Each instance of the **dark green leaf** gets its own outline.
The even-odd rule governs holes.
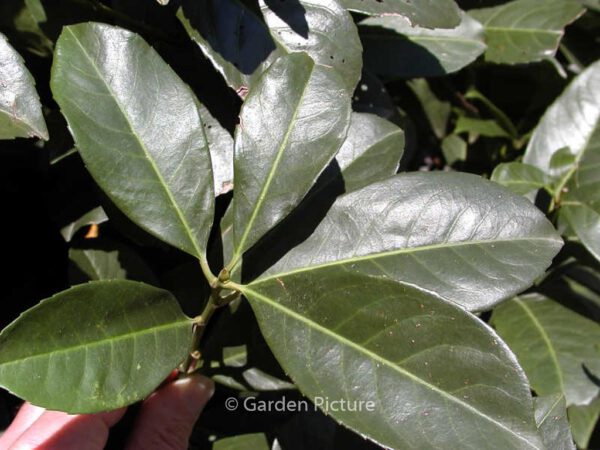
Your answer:
[[[408,20],[399,16],[388,16],[369,18],[360,23],[360,31],[364,46],[365,66],[374,72],[385,76],[407,78],[440,76],[457,71],[471,63],[485,51],[486,46],[483,40],[483,28],[481,24],[464,13],[460,25],[456,28],[448,30],[444,29],[436,29],[432,30],[411,26]]]
[[[316,63],[332,68],[339,74],[346,84],[349,93],[353,92],[361,76],[362,62],[362,46],[353,20],[349,13],[342,8],[336,0],[301,0],[284,2],[259,0],[263,15],[274,39],[288,52],[307,52]]]
[[[596,398],[590,405],[582,406],[573,406],[568,409],[568,415],[573,436],[578,447],[582,449],[587,449],[593,432],[600,416],[600,398]]]
[[[344,400],[354,405],[362,401],[362,411],[356,406],[341,411],[321,405],[322,409],[341,423],[386,447],[439,449],[460,448],[467,442],[474,448],[533,449],[542,448],[533,419],[532,403],[526,378],[508,349],[486,325],[457,306],[409,286],[343,271],[328,274],[298,273],[256,282],[242,288],[252,305],[266,339],[279,361],[305,395],[319,405],[319,399]]]
[[[126,30],[98,23],[87,23],[65,27],[57,44],[52,75],[52,91],[68,122],[78,148],[94,179],[120,209],[137,224],[157,237],[199,258],[203,257],[212,220],[214,196],[210,157],[204,134],[197,101],[190,89],[142,38]]]
[[[541,437],[546,449],[559,450],[575,450],[575,448],[568,423],[565,399],[562,394],[558,394],[547,396],[534,398],[535,412],[536,423]]]
[[[550,182],[545,173],[536,167],[531,165],[517,162],[503,163],[497,166],[491,176],[491,180],[508,188],[517,194],[524,195],[534,193],[541,189],[545,188]]]
[[[565,91],[552,105],[545,113],[534,132],[524,157],[524,162],[536,166],[550,175],[559,177],[572,167],[584,161],[587,155],[591,156],[599,152],[598,141],[600,134],[600,90],[595,88],[600,82],[600,61],[591,66],[574,80]],[[566,167],[563,162],[569,153],[576,157],[570,167]],[[560,152],[560,160],[552,162],[554,155]]]
[[[596,88],[600,83],[600,62],[596,62],[574,80],[561,96],[547,111],[535,130],[523,160],[538,167],[557,179],[556,184],[557,195],[562,196],[561,220],[567,222],[591,253],[600,261],[600,181],[598,168],[600,164],[600,90]]]
[[[274,280],[292,273],[310,273],[348,271],[361,272],[390,278],[398,282],[420,287],[444,296],[470,310],[484,310],[528,287],[549,265],[563,243],[550,222],[527,200],[497,185],[474,176],[460,173],[410,173],[397,176],[338,198],[312,236],[285,256],[263,276]]]
[[[18,137],[37,137],[48,140],[48,133],[42,112],[42,108],[35,87],[35,81],[25,66],[21,56],[13,49],[4,35],[0,33],[0,139],[12,139]]]
[[[568,406],[587,404],[599,394],[600,390],[586,373],[586,368],[594,373],[600,373],[600,350],[598,346],[600,339],[600,326],[592,321],[539,294],[531,294],[511,300],[500,306],[493,312],[492,322],[500,334],[516,354],[530,381],[533,388],[538,395],[564,394]]]
[[[350,125],[346,138],[335,158],[343,177],[346,192],[354,191],[375,182],[383,180],[396,173],[404,150],[404,133],[400,128],[388,121],[371,114],[359,113],[352,113]]]
[[[536,62],[554,56],[564,32],[564,27],[579,17],[585,11],[578,0],[516,0],[493,7],[473,10],[468,13],[484,25],[486,41],[488,48],[485,54],[485,60],[495,63],[514,64]]]
[[[235,138],[234,174],[236,186],[233,202],[235,252],[233,258],[233,263],[263,235],[289,213],[300,201],[335,155],[345,138],[350,119],[350,100],[340,76],[333,70],[316,64],[304,53],[293,53],[279,59],[270,67],[254,90],[250,92],[243,106]]]
[[[438,0],[434,3],[428,0],[388,0],[384,1],[346,0],[339,0],[344,7],[350,10],[369,15],[401,15],[406,17],[413,25],[431,28],[453,28],[459,25],[460,21],[460,11],[454,0]]]
[[[142,399],[149,395],[185,357],[191,345],[191,322],[181,311],[176,301],[170,293],[141,283],[121,280],[96,282],[77,286],[45,300],[19,317],[0,334],[0,385],[38,406],[73,413],[90,413],[118,408]]]

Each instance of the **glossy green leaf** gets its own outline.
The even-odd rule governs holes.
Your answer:
[[[568,423],[565,397],[561,394],[539,397],[534,398],[535,413],[536,423],[541,437],[546,449],[559,450],[575,450],[575,448]]]
[[[596,398],[590,405],[580,406],[573,406],[568,409],[568,416],[573,436],[577,446],[581,449],[588,449],[589,442],[599,419],[600,415],[600,398]]]
[[[558,303],[539,294],[530,294],[512,300],[498,307],[492,317],[492,323],[517,356],[521,365],[527,374],[533,388],[538,395],[564,394],[568,406],[589,404],[600,392],[600,388],[586,375],[586,370],[600,374],[600,325],[562,306]]]
[[[541,189],[545,188],[550,182],[546,174],[537,167],[527,164],[515,162],[503,163],[497,166],[492,173],[491,180],[508,188],[512,191],[518,194],[523,195],[534,193]]]
[[[48,133],[42,112],[42,107],[37,93],[35,89],[35,81],[25,66],[23,59],[8,42],[7,38],[0,32],[0,139],[11,139],[19,137],[37,137],[48,140]]]
[[[549,168],[552,173],[559,174],[564,174],[570,170],[577,162],[577,155],[574,155],[569,147],[565,147],[553,153],[549,163]]]
[[[144,229],[159,238],[199,258],[203,257],[212,221],[214,196],[210,157],[203,129],[197,100],[190,89],[142,38],[126,30],[98,23],[86,23],[65,27],[57,43],[51,82],[53,94],[67,120],[79,151],[94,179],[127,216]]]
[[[559,176],[569,169],[563,164],[551,163],[556,153],[561,152],[562,158],[568,157],[567,151],[576,157],[571,167],[584,161],[587,155],[591,156],[600,152],[598,141],[600,134],[600,91],[596,88],[600,83],[600,62],[596,62],[574,80],[560,97],[548,108],[534,132],[526,151],[524,162],[535,166],[555,177]]]
[[[262,276],[274,279],[294,273],[310,273],[348,271],[365,273],[389,278],[401,283],[420,287],[443,296],[470,310],[484,310],[526,288],[546,269],[563,243],[548,220],[527,200],[495,184],[471,175],[460,173],[410,173],[395,176],[338,198],[310,238],[289,252]]]
[[[561,219],[566,221],[566,222],[589,251],[596,259],[600,261],[600,192],[596,192],[593,199],[584,198],[581,202],[577,194],[569,196],[567,201],[564,202],[560,212]],[[597,184],[596,189],[598,188],[599,181]],[[596,166],[595,170],[598,170]]]
[[[404,134],[402,130],[388,121],[371,114],[353,112],[347,136],[335,158],[324,172],[320,176],[317,183],[303,200],[301,207],[294,212],[300,214],[304,211],[314,210],[315,204],[330,196],[359,189],[367,185],[387,178],[397,172],[404,148]],[[221,221],[221,236],[225,261],[229,261],[234,252],[233,233],[233,210],[230,206]],[[230,273],[236,281],[240,280],[240,264]],[[264,255],[263,250],[258,248],[257,252]]]
[[[254,282],[242,288],[252,305],[266,340],[281,364],[304,394],[319,405],[319,399],[342,399],[355,406],[362,402],[362,411],[357,406],[340,411],[322,404],[321,408],[339,422],[386,447],[439,449],[460,448],[467,442],[474,448],[536,449],[541,447],[533,419],[532,403],[526,378],[508,349],[487,325],[457,306],[409,286],[345,271],[331,273],[296,273]]]
[[[130,247],[120,242],[105,238],[87,240],[81,245],[69,249],[69,258],[70,262],[69,279],[71,285],[78,284],[88,281],[103,280],[131,280],[142,281],[154,285],[158,285],[158,281],[144,260]]]
[[[350,100],[343,82],[334,70],[314,63],[306,53],[293,53],[279,59],[270,67],[254,90],[250,92],[243,106],[235,138],[234,175],[237,188],[233,198],[234,234],[234,262],[263,235],[289,213],[301,200],[313,184],[318,176],[334,157],[344,140],[350,120]]]
[[[238,92],[240,96],[244,97],[248,90],[253,88],[261,75],[277,57],[285,53],[272,38],[268,29],[260,17],[238,0],[182,0],[182,6],[177,15],[190,36],[218,71],[222,74],[228,85]]]
[[[362,47],[355,24],[350,14],[342,8],[336,0],[315,0],[279,1],[259,0],[260,6],[264,17],[274,39],[288,52],[307,52],[316,63],[332,68],[339,74],[346,84],[349,93],[353,92],[361,76],[362,62]]]
[[[346,8],[353,11],[369,15],[398,15],[405,16],[413,25],[431,28],[455,28],[460,22],[460,11],[454,0],[436,0],[435,3],[428,0],[388,0],[384,1],[346,0],[338,0]]]
[[[450,30],[438,29],[433,30],[411,26],[408,20],[399,16],[386,16],[369,18],[362,21],[359,28],[364,47],[365,66],[374,72],[383,76],[406,78],[440,76],[458,71],[472,62],[485,51],[486,46],[483,40],[483,28],[481,24],[466,14],[463,14],[460,25]]]
[[[191,344],[191,322],[181,311],[175,299],[169,292],[136,282],[122,281],[101,281],[77,286],[57,294],[24,313],[0,333],[0,385],[36,405],[50,409],[76,413],[90,413],[115,409],[142,399],[149,395],[186,356]]]
[[[213,450],[269,450],[270,448],[269,444],[265,435],[261,433],[256,433],[252,434],[248,434],[235,436],[222,439],[216,441],[213,446]]]
[[[597,87],[600,83],[600,62],[596,62],[577,77],[547,111],[536,128],[526,152],[524,161],[534,165],[557,179],[557,189],[562,189],[562,207],[560,211],[561,219],[567,222],[591,253],[600,261],[600,180],[598,168],[600,164],[600,91]],[[569,161],[569,154],[574,157]]]
[[[400,128],[388,121],[371,114],[361,113],[352,113],[350,124],[346,138],[335,158],[343,178],[345,191],[350,192],[384,179],[396,173],[404,151],[404,133]]]
[[[515,0],[494,7],[472,10],[468,13],[484,25],[487,48],[485,59],[490,62],[508,64],[515,64],[535,62],[554,56],[564,33],[564,27],[579,17],[584,10],[578,0]]]

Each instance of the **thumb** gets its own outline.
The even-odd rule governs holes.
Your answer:
[[[204,407],[214,392],[214,383],[210,379],[200,375],[193,375],[168,384],[161,388],[144,401],[128,443],[127,450],[184,450],[188,448],[189,439],[195,423]]]

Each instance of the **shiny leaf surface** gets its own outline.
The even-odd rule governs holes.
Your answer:
[[[0,139],[12,139],[18,137],[36,137],[47,140],[49,136],[42,112],[41,104],[35,88],[35,81],[25,66],[23,59],[9,43],[6,37],[0,33]]]
[[[251,303],[267,342],[282,365],[306,396],[318,403],[318,398],[343,399],[355,405],[362,401],[362,411],[348,408],[342,411],[322,405],[322,409],[344,425],[389,448],[464,448],[465,442],[472,448],[542,449],[533,420],[532,403],[527,382],[513,355],[489,327],[457,306],[409,286],[339,270],[334,274],[298,273],[252,283],[242,290]]]
[[[344,81],[349,93],[353,92],[361,76],[362,62],[362,46],[358,36],[357,30],[350,14],[343,9],[336,0],[301,0],[284,2],[280,1],[260,0],[260,6],[264,17],[274,39],[288,52],[307,52],[317,64],[333,68]]]
[[[582,449],[587,449],[593,432],[600,416],[600,398],[596,398],[590,405],[580,406],[573,406],[568,409],[568,415],[573,436],[578,447]]]
[[[88,23],[65,27],[57,44],[52,74],[52,92],[67,120],[79,151],[94,179],[120,209],[137,224],[160,239],[197,257],[203,257],[212,220],[214,196],[210,157],[204,134],[197,101],[192,92],[150,46],[137,35],[119,28],[97,23]]]
[[[130,404],[148,396],[186,356],[191,344],[191,322],[181,311],[174,297],[166,291],[136,282],[120,280],[96,282],[77,286],[57,294],[24,313],[0,333],[0,385],[36,405],[50,409],[76,413],[88,413],[110,410]]]
[[[600,339],[600,325],[562,306],[558,303],[539,294],[530,294],[512,300],[498,307],[493,314],[492,323],[517,356],[529,379],[534,390],[539,395],[564,394],[568,406],[586,404],[592,401],[599,393],[600,389],[588,376],[585,368],[593,373],[600,373],[600,350],[598,346]]]
[[[562,394],[553,395],[534,398],[535,414],[536,421],[540,435],[544,444],[547,449],[558,450],[575,450],[575,446],[571,434],[568,421],[565,400]]]
[[[488,48],[484,55],[487,62],[508,64],[519,64],[539,61],[554,56],[564,33],[564,27],[579,17],[585,11],[578,0],[514,0],[497,6],[469,11],[469,14],[484,25],[486,41]]]
[[[547,175],[537,167],[531,165],[515,162],[500,164],[495,168],[490,180],[505,186],[515,193],[522,195],[530,194],[546,187],[550,182]]]
[[[289,252],[262,276],[275,279],[290,273],[309,273],[345,271],[360,272],[385,277],[442,295],[470,310],[484,310],[529,286],[548,266],[563,243],[550,223],[530,202],[495,184],[471,175],[455,173],[410,173],[395,176],[338,198],[310,238]]]
[[[596,62],[577,77],[547,111],[536,128],[526,152],[524,161],[539,168],[557,179],[557,189],[563,189],[558,194],[562,196],[560,218],[568,223],[591,253],[600,261],[600,180],[598,168],[600,164],[600,93],[597,87],[600,83],[600,62]]]
[[[254,90],[250,92],[242,108],[239,126],[236,131],[235,140],[234,173],[236,188],[233,201],[234,233],[235,251],[234,262],[263,235],[283,218],[297,205],[313,184],[318,176],[334,157],[344,140],[350,120],[350,100],[342,81],[334,70],[315,64],[306,53],[293,53],[277,60],[269,69]]]
[[[386,178],[396,173],[404,151],[404,133],[400,128],[388,121],[371,114],[361,113],[352,113],[350,125],[346,138],[335,158],[343,177],[345,191],[350,192]]]

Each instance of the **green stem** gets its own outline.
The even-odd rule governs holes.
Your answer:
[[[209,284],[213,289],[217,287],[218,283],[218,279],[212,272],[209,266],[206,256],[202,255],[199,259],[199,261],[201,269]]]
[[[557,207],[559,207],[561,203],[561,198],[565,187],[573,175],[577,170],[577,164],[575,164],[561,179],[555,188],[550,208],[551,212]]]
[[[180,371],[184,374],[187,374],[194,370],[196,362],[198,361],[200,357],[199,346],[205,330],[208,323],[218,308],[214,293],[214,290],[201,314],[201,315],[195,318],[194,322],[191,351],[188,355]]]
[[[561,43],[559,47],[560,50],[563,54],[569,63],[575,66],[576,70],[580,72],[581,71],[583,70],[585,66],[581,63],[581,62],[569,48],[563,43]]]
[[[207,303],[201,314],[194,319],[194,323],[192,341],[191,351],[188,355],[185,362],[181,366],[180,371],[184,376],[194,371],[196,363],[200,359],[201,355],[199,350],[201,341],[207,326],[217,309],[221,308],[239,297],[241,293],[237,284],[233,283],[233,287],[228,280],[222,280],[211,274],[214,280],[211,283],[211,294]],[[235,290],[226,296],[219,295],[224,288],[229,289]]]

